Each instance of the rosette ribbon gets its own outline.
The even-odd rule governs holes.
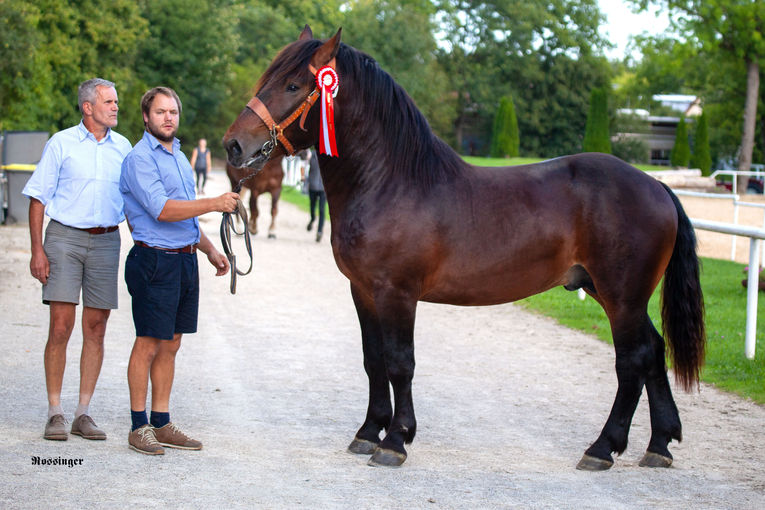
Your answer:
[[[321,118],[320,141],[320,153],[330,156],[338,156],[335,134],[334,113],[333,99],[337,92],[339,85],[339,80],[337,72],[331,66],[327,65],[319,69],[316,74],[317,86],[321,93]]]

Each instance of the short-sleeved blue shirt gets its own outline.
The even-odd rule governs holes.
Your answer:
[[[132,236],[135,241],[141,241],[151,246],[172,249],[198,243],[200,239],[199,223],[197,217],[173,222],[162,222],[157,219],[168,200],[192,200],[196,199],[194,173],[187,158],[180,149],[180,141],[174,138],[172,154],[149,132],[144,132],[144,136],[124,159],[119,187],[124,201],[125,215],[132,229]]]

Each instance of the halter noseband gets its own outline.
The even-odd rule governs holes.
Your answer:
[[[319,90],[316,86],[299,107],[295,110],[286,118],[277,124],[273,119],[268,109],[262,101],[256,95],[245,105],[260,118],[268,129],[271,137],[269,141],[265,142],[262,151],[267,158],[277,143],[281,142],[288,156],[294,156],[296,152],[293,146],[289,141],[284,134],[284,130],[288,127],[300,116],[300,121],[299,126],[301,130],[306,131],[304,125],[306,117],[310,109],[319,97]],[[309,69],[315,76],[317,71],[315,67],[309,64]],[[328,64],[330,67],[335,68],[335,59],[333,58]]]

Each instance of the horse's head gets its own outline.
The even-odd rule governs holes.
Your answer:
[[[314,40],[311,28],[307,24],[298,40],[285,47],[274,60],[258,82],[255,95],[227,131],[223,139],[223,145],[227,152],[229,164],[239,167],[249,166],[259,171],[269,159],[280,154],[292,155],[296,152],[316,144],[319,137],[319,116],[313,107],[319,95],[315,76],[316,70],[331,63],[339,50],[341,30],[324,43]]]

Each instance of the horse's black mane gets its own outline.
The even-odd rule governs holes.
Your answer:
[[[416,185],[426,191],[438,183],[447,181],[460,172],[464,164],[457,154],[444,142],[433,133],[427,121],[405,90],[368,55],[342,43],[336,57],[341,93],[347,97],[356,96],[357,100],[346,99],[342,104],[347,109],[352,103],[358,111],[337,113],[338,117],[353,119],[354,124],[350,126],[337,125],[338,132],[345,132],[363,143],[357,144],[364,150],[365,172],[361,178],[368,184],[374,186],[396,177],[410,185]],[[289,44],[275,60],[281,63],[277,66],[272,65],[261,79],[260,83],[293,75],[295,68],[309,74],[307,65],[311,57],[321,44],[317,39]],[[341,154],[349,152],[349,147],[337,147]]]

